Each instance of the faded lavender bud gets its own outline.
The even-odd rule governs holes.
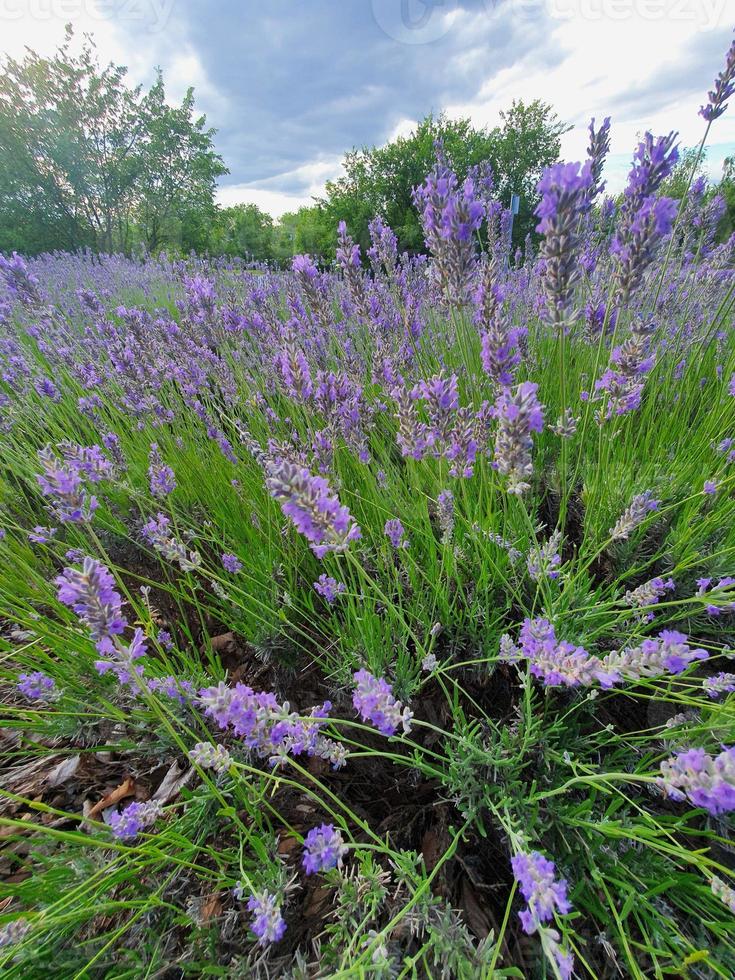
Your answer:
[[[221,745],[214,745],[209,742],[199,742],[188,753],[190,760],[205,769],[211,769],[218,773],[226,771],[232,763],[232,759],[230,753]]]
[[[453,535],[455,521],[454,504],[454,496],[451,490],[447,489],[440,492],[437,498],[437,517],[442,535],[441,539],[443,544],[449,544]]]
[[[653,491],[648,490],[641,494],[637,495],[632,499],[630,504],[619,518],[614,526],[609,531],[612,540],[627,540],[632,532],[645,520],[649,513],[658,509],[661,502],[653,498]]]

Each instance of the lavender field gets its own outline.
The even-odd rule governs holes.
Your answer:
[[[7,977],[565,978],[735,976],[735,407],[735,236],[719,241],[723,201],[692,166],[681,201],[661,193],[679,158],[677,135],[646,135],[634,150],[625,192],[606,198],[602,172],[611,132],[608,119],[591,123],[587,160],[548,167],[539,186],[538,245],[510,248],[509,210],[494,197],[493,174],[481,165],[460,182],[438,143],[434,167],[414,193],[428,254],[399,253],[394,232],[379,216],[370,223],[371,248],[361,249],[342,222],[333,268],[299,254],[287,270],[255,270],[236,260],[63,253],[0,256],[0,746],[0,968]],[[735,90],[735,43],[703,109],[701,152]]]

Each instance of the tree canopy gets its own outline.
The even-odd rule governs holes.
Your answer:
[[[73,32],[68,27],[65,42],[51,58],[44,58],[28,48],[22,61],[6,58],[0,73],[0,250],[12,248],[27,252],[87,246],[100,250],[127,249],[141,241],[152,250],[171,240],[183,244],[182,233],[191,210],[212,212],[216,178],[228,171],[213,145],[214,130],[207,129],[205,117],[195,117],[193,92],[190,88],[179,107],[167,103],[161,72],[149,92],[126,84],[127,68],[111,64],[101,67],[93,41],[86,39],[77,54],[72,51]]]

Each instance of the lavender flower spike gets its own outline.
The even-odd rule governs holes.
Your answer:
[[[115,581],[108,568],[94,559],[86,556],[81,570],[67,567],[55,580],[58,587],[58,598],[61,603],[70,606],[88,628],[101,653],[111,653],[113,648],[111,637],[122,634],[127,624],[121,612],[122,599],[114,588]]]
[[[114,836],[121,840],[126,841],[132,840],[143,830],[152,825],[162,812],[162,805],[159,801],[137,802],[130,803],[122,812],[114,811],[109,820],[109,825]]]
[[[58,696],[58,691],[54,680],[39,670],[31,673],[23,673],[19,674],[17,688],[19,692],[25,697],[30,700],[43,702],[51,700]]]
[[[552,323],[561,325],[570,306],[575,285],[581,273],[578,255],[581,238],[581,217],[589,209],[593,187],[592,165],[589,161],[580,168],[580,163],[557,163],[546,169],[538,185],[541,200],[535,211],[540,220],[536,230],[544,236],[540,251],[543,262],[543,280],[549,314]]]
[[[314,554],[320,559],[329,552],[344,552],[351,542],[361,537],[360,529],[351,516],[347,507],[340,504],[337,496],[333,494],[324,478],[314,476],[306,469],[280,458],[270,463],[267,472],[266,485],[273,497],[280,502],[284,514],[290,518],[296,527],[309,541]]]
[[[528,853],[520,852],[511,859],[513,872],[521,893],[527,904],[527,909],[519,914],[524,931],[528,934],[534,933],[538,928],[539,924],[551,920],[556,910],[562,914],[568,913],[571,907],[567,897],[567,883],[565,879],[556,880],[555,875],[555,864],[537,851]]]
[[[396,700],[392,693],[392,687],[382,678],[377,678],[363,668],[354,674],[356,689],[353,695],[353,704],[363,720],[375,726],[384,735],[393,736],[400,725],[407,734],[411,729],[411,721],[413,714],[408,707],[403,707],[402,703]]]
[[[649,490],[634,497],[628,507],[618,519],[615,525],[609,532],[612,540],[627,540],[632,532],[640,525],[650,512],[658,509],[660,501],[653,499],[653,493]]]
[[[692,748],[662,762],[660,784],[667,795],[678,801],[688,798],[694,805],[703,807],[715,815],[735,810],[735,746],[725,749],[715,757],[710,756],[702,748]]]
[[[280,941],[286,930],[286,924],[281,914],[281,908],[276,895],[263,891],[255,893],[248,899],[247,906],[248,910],[253,913],[253,919],[251,923],[252,930],[258,938],[258,942],[261,946]]]
[[[537,384],[525,381],[512,391],[508,389],[504,390],[495,405],[495,413],[499,422],[495,450],[495,465],[499,472],[508,477],[508,491],[519,495],[530,488],[527,478],[532,474],[531,450],[532,446],[531,432],[540,433],[543,427],[543,409],[537,398]]]
[[[715,79],[714,88],[708,94],[708,104],[700,108],[700,114],[706,121],[710,123],[721,116],[726,111],[728,99],[735,93],[735,40],[730,46],[726,55],[725,66]]]
[[[344,843],[341,832],[331,824],[324,824],[311,829],[304,839],[304,852],[303,863],[307,876],[321,870],[325,871],[341,865],[343,856],[347,853],[348,847]]]

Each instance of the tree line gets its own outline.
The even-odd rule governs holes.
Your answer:
[[[432,167],[437,139],[457,176],[463,180],[475,167],[489,165],[494,180],[494,196],[507,206],[513,192],[520,196],[520,207],[512,232],[515,246],[535,234],[536,185],[544,168],[559,160],[561,137],[568,128],[545,101],[514,101],[494,128],[477,128],[470,120],[428,115],[413,131],[382,146],[353,149],[344,156],[341,176],[326,185],[324,196],[276,220],[252,203],[220,208],[215,201],[217,179],[229,173],[214,144],[215,132],[196,111],[192,88],[178,106],[168,103],[161,70],[149,90],[128,85],[126,67],[100,64],[93,41],[87,37],[76,54],[70,27],[64,43],[52,57],[43,58],[29,48],[21,61],[6,57],[0,75],[0,251],[33,254],[57,249],[135,252],[167,250],[225,255],[282,266],[296,253],[307,252],[329,262],[334,257],[337,223],[345,219],[354,239],[366,248],[369,221],[377,214],[395,230],[401,250],[417,252],[423,248],[423,238],[412,192]],[[728,162],[720,189],[728,205],[723,228],[735,225],[735,164]],[[683,197],[686,172],[682,167],[668,191],[671,196]]]

